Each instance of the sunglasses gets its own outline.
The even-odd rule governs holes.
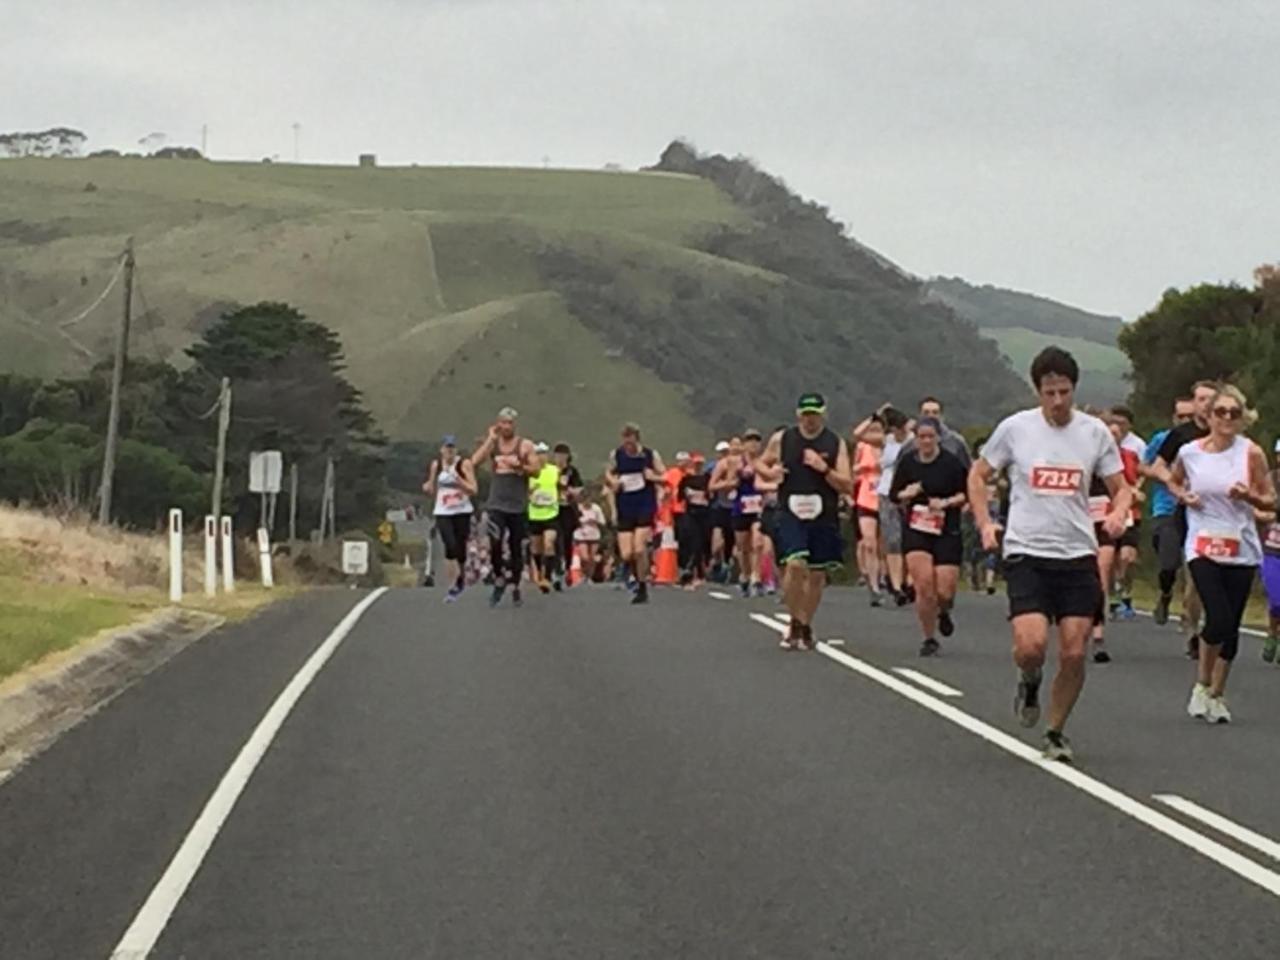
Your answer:
[[[1226,407],[1220,406],[1213,409],[1213,415],[1221,419],[1236,420],[1243,418],[1243,410],[1239,407]]]

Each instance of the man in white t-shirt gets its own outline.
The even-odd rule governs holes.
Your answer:
[[[1074,391],[1080,374],[1073,356],[1057,347],[1048,347],[1033,360],[1031,375],[1041,406],[1012,415],[998,425],[969,474],[969,498],[985,549],[995,549],[1001,528],[990,517],[988,488],[998,471],[1007,468],[1010,486],[1009,513],[1004,530],[1004,560],[1014,644],[1014,660],[1020,674],[1014,708],[1023,726],[1034,727],[1040,716],[1039,691],[1051,622],[1058,625],[1059,664],[1051,692],[1044,746],[1045,757],[1070,762],[1073,752],[1062,731],[1083,687],[1087,645],[1094,619],[1104,612],[1104,596],[1097,565],[1097,541],[1089,510],[1088,488],[1095,474],[1104,481],[1112,501],[1102,529],[1111,537],[1123,534],[1132,499],[1116,443],[1103,421],[1074,410]]]

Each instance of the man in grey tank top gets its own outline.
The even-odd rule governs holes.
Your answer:
[[[528,478],[538,472],[533,442],[516,435],[517,410],[505,406],[499,413],[484,442],[472,457],[472,466],[478,469],[486,465],[491,468],[492,474],[486,509],[494,582],[490,605],[495,607],[501,602],[507,585],[511,584],[513,604],[520,606],[522,602],[520,586],[523,569],[523,546],[527,532]],[[507,574],[503,575],[503,557],[504,541],[507,549]]]

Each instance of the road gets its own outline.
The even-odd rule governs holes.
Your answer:
[[[1263,666],[1250,639],[1232,687],[1236,724],[1212,729],[1183,715],[1191,676],[1176,631],[1141,622],[1112,627],[1114,664],[1093,668],[1071,732],[1081,760],[1074,769],[1037,760],[1037,735],[1015,724],[1003,598],[961,597],[957,633],[937,660],[920,661],[912,612],[868,609],[862,593],[832,590],[817,627],[828,643],[814,655],[778,651],[776,604],[659,590],[643,609],[612,588],[580,588],[562,596],[530,597],[525,608],[490,611],[477,591],[446,607],[439,591],[317,592],[203,640],[133,687],[0,788],[0,955],[7,960],[123,957],[202,958],[749,958],[807,957],[1268,958],[1280,956],[1280,668]],[[242,750],[257,732],[260,762],[246,767]],[[1207,826],[1200,807],[1229,819]]]

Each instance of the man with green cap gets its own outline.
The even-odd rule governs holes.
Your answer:
[[[815,649],[812,622],[826,585],[828,572],[842,566],[843,548],[838,512],[840,495],[852,493],[853,481],[848,449],[844,441],[825,425],[826,403],[821,393],[803,393],[797,404],[797,425],[774,433],[757,464],[757,473],[764,479],[781,484],[778,491],[780,514],[777,532],[779,562],[785,566],[784,595],[791,617],[789,633],[781,644],[784,649]]]

